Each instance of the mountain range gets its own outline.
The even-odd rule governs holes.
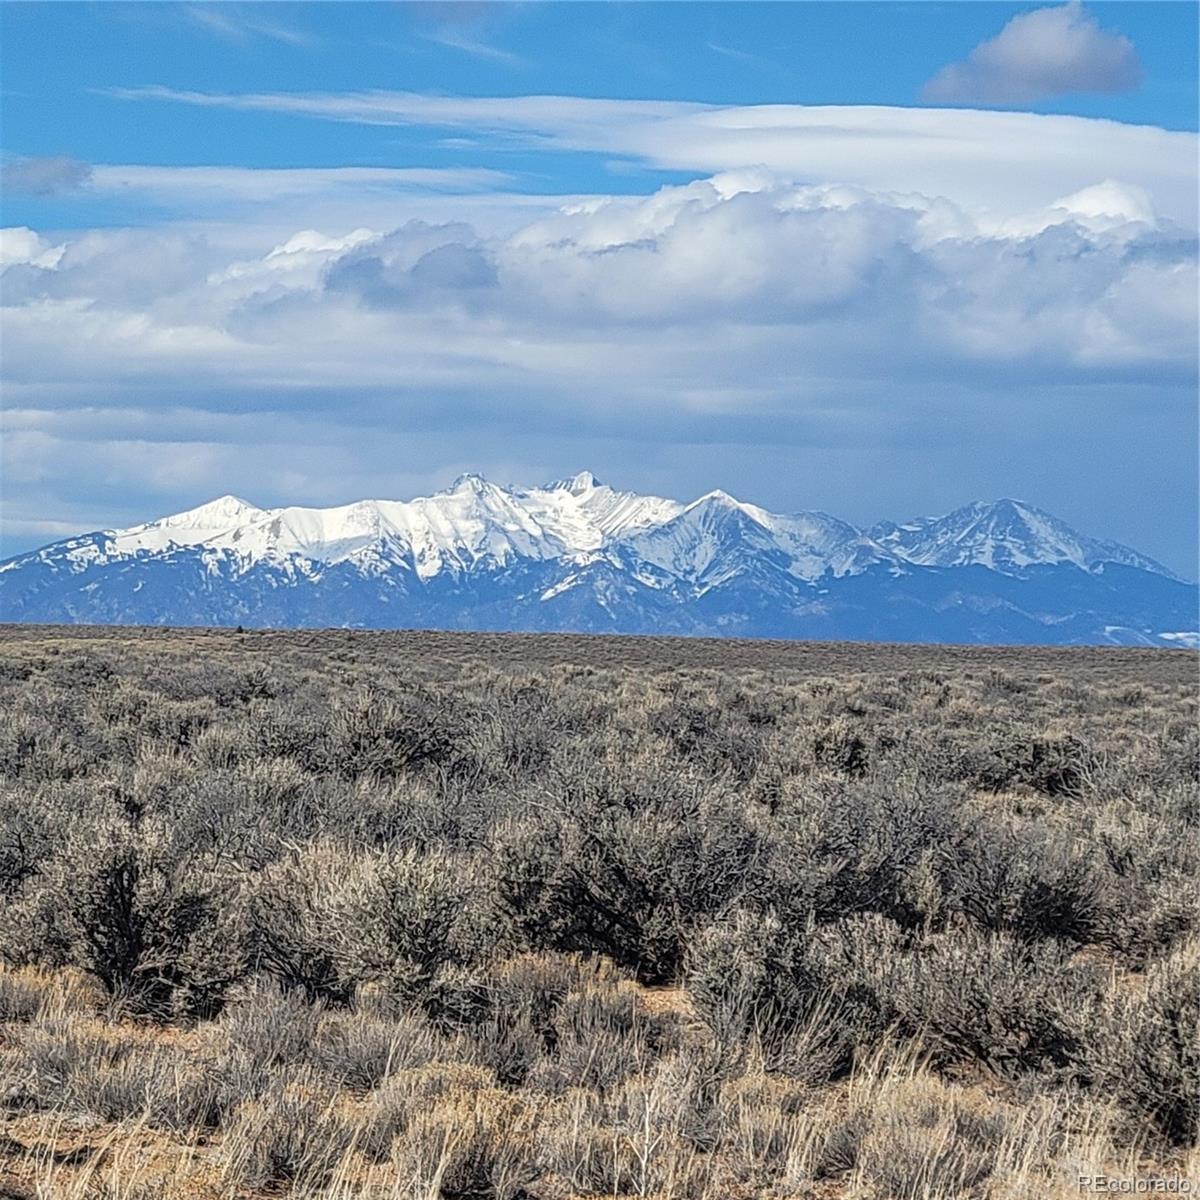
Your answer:
[[[368,500],[333,508],[260,508],[232,495],[136,526],[71,537],[0,563],[0,618],[12,622],[566,631],[969,643],[1197,645],[1198,589],[1152,559],[1125,546],[1084,536],[1044,511],[1014,499],[972,503],[945,515],[860,528],[821,512],[775,514],[716,490],[689,503],[613,489],[586,473],[538,487],[501,487],[477,475],[463,475],[447,490],[408,501]]]

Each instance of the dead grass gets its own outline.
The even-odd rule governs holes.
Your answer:
[[[886,1044],[839,1084],[810,1087],[768,1071],[754,1055],[714,1095],[714,1140],[697,1137],[694,1066],[670,1058],[606,1096],[575,1089],[555,1098],[501,1088],[483,1069],[443,1062],[399,1072],[364,1097],[332,1092],[313,1076],[298,1075],[265,1098],[239,1104],[227,1126],[166,1133],[139,1116],[114,1123],[52,1111],[10,1118],[0,1152],[0,1175],[9,1196],[62,1200],[187,1197],[196,1200],[275,1195],[285,1184],[289,1195],[345,1198],[494,1196],[503,1198],[690,1197],[701,1200],[796,1196],[926,1200],[1078,1197],[1080,1174],[1145,1179],[1195,1172],[1195,1151],[1164,1159],[1121,1139],[1114,1109],[1068,1094],[1034,1096],[940,1079],[915,1045]]]

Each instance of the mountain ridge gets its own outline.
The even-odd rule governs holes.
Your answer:
[[[50,544],[0,563],[0,617],[6,620],[155,624],[179,623],[541,629],[811,637],[863,633],[867,640],[1097,642],[1180,645],[1196,639],[1196,588],[1132,547],[1085,536],[1041,509],[1020,500],[976,501],[943,515],[859,527],[822,512],[775,513],[716,489],[688,502],[612,488],[585,471],[535,487],[499,485],[470,473],[433,495],[406,500],[362,500],[338,506],[262,508],[233,494],[129,528],[101,530]]]

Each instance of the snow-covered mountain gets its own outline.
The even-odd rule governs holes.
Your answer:
[[[1084,537],[1047,512],[1017,500],[1005,499],[993,502],[975,502],[941,517],[916,518],[903,524],[881,523],[870,530],[870,535],[883,546],[912,563],[920,565],[955,566],[974,563],[1009,572],[1038,563],[1070,563],[1091,571],[1110,561],[1169,576],[1173,574],[1157,562],[1121,544]]]
[[[463,475],[441,493],[408,501],[366,500],[330,508],[284,507],[264,510],[229,494],[193,509],[123,530],[106,531],[55,545],[39,554],[63,552],[71,563],[115,561],[145,552],[160,553],[195,547],[209,552],[209,560],[226,553],[241,572],[263,562],[300,565],[309,575],[316,566],[352,562],[372,571],[402,566],[424,580],[448,571],[453,574],[503,566],[518,558],[541,560],[598,550],[607,540],[670,519],[684,507],[674,501],[622,492],[601,485],[587,472],[570,479],[531,489],[502,488],[474,474]]]
[[[971,642],[1110,642],[1182,645],[1196,638],[1197,589],[1133,549],[1083,536],[1045,512],[1018,501],[977,502],[948,514],[863,530],[819,511],[777,515],[716,490],[690,503],[609,488],[585,473],[539,487],[505,487],[468,474],[440,493],[407,501],[367,500],[331,508],[261,508],[231,495],[132,528],[83,534],[0,563],[0,616],[9,621],[575,630]]]

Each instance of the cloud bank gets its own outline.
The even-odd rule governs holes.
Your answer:
[[[266,382],[286,365],[305,361],[315,378],[389,379],[405,354],[479,376],[494,369],[545,372],[556,359],[579,363],[589,344],[615,337],[638,352],[632,381],[641,389],[660,387],[654,357],[667,358],[677,337],[701,363],[712,337],[777,344],[763,370],[792,361],[801,345],[811,372],[853,371],[867,346],[887,358],[888,370],[944,371],[962,363],[1025,377],[1068,378],[1097,369],[1186,371],[1193,355],[1195,242],[1192,237],[1157,221],[1144,190],[1111,180],[997,224],[941,200],[841,186],[798,186],[759,170],[724,174],[642,198],[598,198],[567,206],[498,237],[465,222],[410,221],[392,231],[301,232],[246,259],[230,259],[212,231],[182,233],[169,228],[87,232],[51,246],[29,230],[8,231],[4,244],[9,372],[44,387],[56,371],[109,379],[179,368],[227,379]],[[47,360],[48,337],[67,344]],[[725,373],[715,362],[695,374]],[[786,391],[790,365],[776,385]]]

